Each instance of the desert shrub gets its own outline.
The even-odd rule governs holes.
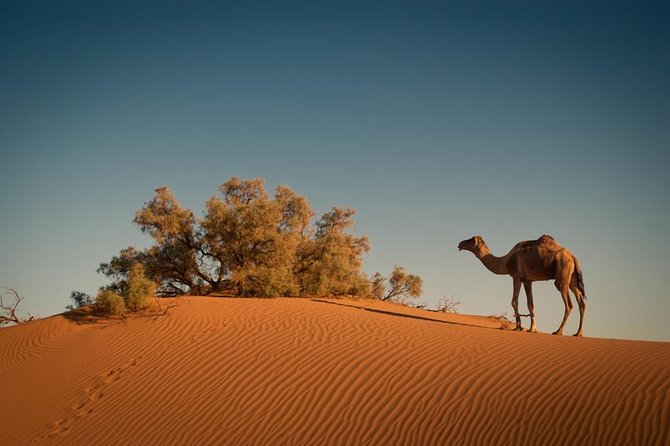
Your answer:
[[[145,305],[147,300],[155,295],[156,287],[155,283],[146,277],[144,273],[144,268],[141,264],[137,263],[131,266],[128,276],[127,287],[124,296],[125,304],[128,309],[135,312],[141,310]]]
[[[104,315],[113,316],[118,316],[123,314],[125,310],[125,306],[124,299],[113,291],[109,290],[101,289],[98,293],[95,300],[95,307],[98,312]]]
[[[404,268],[396,265],[388,278],[383,277],[380,273],[375,273],[371,279],[370,284],[372,297],[378,299],[385,301],[395,301],[405,303],[407,299],[417,297],[422,294],[422,279],[417,275],[405,273]]]
[[[71,304],[66,305],[66,310],[73,310],[93,303],[91,296],[83,292],[79,291],[72,291],[70,296]]]
[[[444,295],[438,302],[436,306],[436,312],[450,313],[457,314],[457,306],[461,303],[458,301],[456,301],[454,296]]]

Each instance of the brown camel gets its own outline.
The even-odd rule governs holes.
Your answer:
[[[574,336],[582,336],[582,327],[586,304],[586,299],[582,273],[578,261],[570,251],[560,246],[551,236],[545,235],[536,240],[518,242],[507,255],[500,257],[493,256],[481,237],[475,236],[458,244],[459,250],[467,250],[471,252],[483,263],[486,268],[495,274],[504,275],[510,275],[513,279],[513,289],[512,306],[514,310],[516,322],[516,330],[523,330],[520,315],[518,311],[518,300],[521,284],[524,285],[531,321],[530,332],[536,332],[532,291],[532,281],[555,280],[554,284],[561,294],[565,307],[565,312],[560,327],[552,334],[561,335],[573,305],[569,293],[570,289],[575,296],[579,307],[580,315],[579,329]]]

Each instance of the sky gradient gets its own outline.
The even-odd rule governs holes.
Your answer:
[[[143,248],[151,243],[130,221],[158,186],[168,185],[182,204],[201,216],[205,203],[230,176],[265,178],[269,189],[285,183],[307,198],[319,215],[335,204],[356,208],[356,234],[369,236],[373,250],[365,257],[364,271],[386,273],[397,263],[424,278],[424,300],[431,305],[444,295],[455,296],[461,313],[511,315],[512,278],[490,274],[470,253],[456,251],[458,241],[481,234],[495,255],[503,255],[517,242],[550,233],[580,259],[589,298],[584,333],[589,336],[670,341],[667,253],[670,249],[670,94],[669,7],[663,2],[453,2],[64,2],[2,1],[0,13],[0,285],[16,287],[25,295],[24,310],[44,317],[62,311],[72,289],[94,294],[107,279],[95,272],[98,265],[131,244]],[[562,317],[562,302],[552,283],[534,285],[538,330],[555,331]],[[576,332],[576,310],[565,331]]]

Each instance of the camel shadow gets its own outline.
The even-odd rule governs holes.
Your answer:
[[[314,302],[322,303],[351,308],[363,310],[374,313],[397,317],[433,322],[451,325],[472,327],[479,328],[494,329],[498,330],[502,329],[506,329],[502,323],[500,327],[490,327],[462,322],[451,321],[410,314],[378,309],[358,305],[319,299],[310,299]],[[424,310],[428,312],[432,310]]]

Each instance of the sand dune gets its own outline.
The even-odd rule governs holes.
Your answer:
[[[500,322],[492,318],[441,314],[377,302],[289,299],[240,299],[184,298],[165,316],[83,324],[62,315],[0,330],[0,419],[3,445],[44,444],[147,445],[151,444],[306,445],[571,444],[670,444],[670,343],[662,343],[564,337],[514,332],[500,328]]]

